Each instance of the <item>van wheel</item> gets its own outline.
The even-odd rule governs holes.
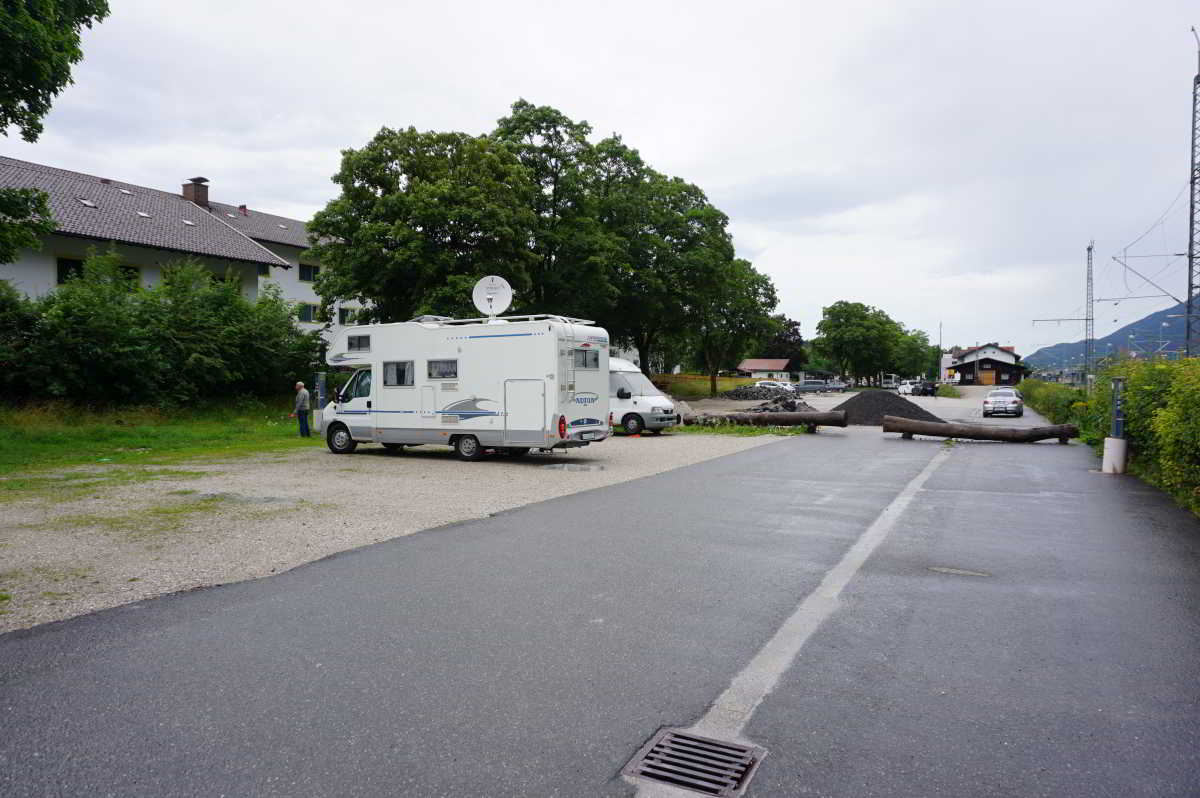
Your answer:
[[[481,459],[484,453],[484,450],[475,436],[467,435],[461,435],[456,438],[454,444],[454,448],[457,455],[460,459],[470,461]]]
[[[404,445],[399,443],[384,442],[382,445],[387,451],[392,452],[402,452]]]
[[[631,435],[639,434],[644,430],[645,426],[640,416],[636,414],[629,414],[622,419],[622,427],[625,433]]]
[[[335,424],[330,427],[326,435],[328,448],[335,454],[348,454],[354,452],[357,446],[357,442],[353,440],[347,428],[341,424]]]

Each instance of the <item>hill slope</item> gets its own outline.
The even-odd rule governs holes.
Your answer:
[[[1181,351],[1184,347],[1184,321],[1185,303],[1180,303],[1172,307],[1152,313],[1113,332],[1105,337],[1096,339],[1095,356],[1101,357],[1108,353],[1129,349],[1131,344],[1129,336],[1134,335],[1133,351],[1141,353],[1153,353],[1159,349],[1161,330],[1162,351]],[[1084,340],[1072,341],[1041,348],[1023,359],[1024,363],[1034,368],[1058,367],[1070,358],[1082,358],[1084,354]],[[1177,318],[1167,318],[1173,314]]]

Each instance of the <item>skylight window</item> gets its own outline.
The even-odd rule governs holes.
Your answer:
[[[283,224],[278,224],[278,227],[281,229],[288,229],[288,226]]]
[[[225,215],[229,218],[236,218],[235,214],[231,213],[226,213]]]
[[[131,196],[133,195],[133,192],[122,188],[123,189],[119,189],[120,193],[124,195]]]
[[[137,216],[147,219],[151,218],[151,215],[148,213],[140,211],[137,211]]]
[[[86,207],[93,208],[97,208],[96,203],[88,199],[82,198],[77,198],[78,202]]]
[[[194,222],[186,219],[185,219],[183,220],[182,220],[185,225],[190,226],[196,226]]]

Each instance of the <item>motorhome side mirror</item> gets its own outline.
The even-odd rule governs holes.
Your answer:
[[[619,388],[617,392],[617,399],[630,399],[632,395],[628,389],[623,388]]]

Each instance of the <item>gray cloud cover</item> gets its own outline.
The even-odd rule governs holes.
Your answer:
[[[1031,318],[1082,315],[1084,246],[1097,239],[1100,296],[1125,295],[1126,279],[1108,258],[1151,226],[1186,181],[1191,81],[1197,61],[1188,26],[1200,22],[1200,10],[1192,2],[1058,2],[628,3],[473,3],[439,4],[269,2],[173,4],[116,0],[111,18],[85,36],[85,60],[49,118],[40,143],[0,139],[0,153],[167,189],[198,173],[213,180],[213,198],[305,218],[331,197],[340,148],[361,146],[381,125],[485,132],[518,96],[591,122],[599,136],[618,131],[658,169],[697,182],[730,217],[738,249],[777,281],[784,310],[812,333],[822,307],[841,298],[869,302],[935,338],[941,321],[946,344],[998,340],[1027,353],[1038,345],[1080,337],[1080,326],[1032,327]],[[1185,246],[1185,201],[1133,252],[1178,252]],[[1140,300],[1098,309],[1099,335],[1171,300]],[[1183,262],[1148,257],[1138,262],[1181,296],[1186,277]]]

